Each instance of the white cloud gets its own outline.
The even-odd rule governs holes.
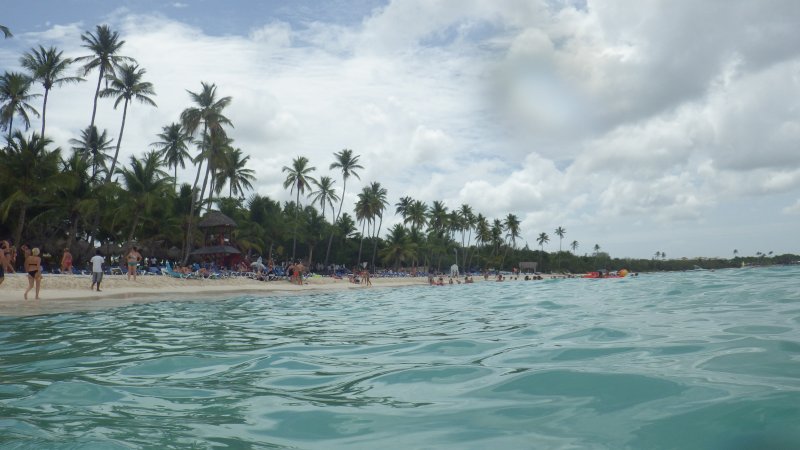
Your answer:
[[[282,187],[281,167],[298,155],[305,155],[324,174],[335,152],[349,147],[362,156],[362,178],[348,184],[348,204],[363,185],[376,179],[389,189],[391,203],[404,194],[429,202],[442,199],[453,209],[466,202],[489,218],[514,213],[523,219],[524,239],[533,244],[539,232],[566,226],[570,239],[599,244],[613,254],[647,256],[657,249],[678,256],[668,242],[685,242],[686,252],[728,254],[722,239],[695,239],[692,225],[713,227],[730,219],[733,204],[746,200],[759,209],[735,218],[741,237],[750,226],[754,241],[769,233],[770,217],[797,213],[798,204],[786,207],[785,195],[797,196],[800,189],[800,58],[799,3],[777,1],[769,7],[742,2],[672,3],[589,2],[580,8],[548,1],[410,0],[390,2],[352,25],[318,19],[297,24],[265,16],[264,23],[234,35],[212,36],[200,27],[157,15],[136,15],[124,9],[111,12],[109,21],[126,39],[124,53],[137,58],[156,88],[158,109],[136,104],[130,107],[121,158],[144,151],[162,126],[175,121],[190,102],[186,90],[199,91],[201,81],[217,83],[219,96],[234,97],[226,113],[234,123],[234,144],[247,152],[258,175],[257,192],[282,200],[290,197]],[[86,84],[54,90],[48,104],[48,130],[62,147],[88,123],[97,73],[91,73]],[[79,36],[87,24],[56,24],[41,33],[21,32],[11,45],[55,44],[72,57],[85,54]],[[97,122],[115,136],[122,113],[101,100]],[[15,67],[20,54],[3,47],[0,60],[4,67]],[[786,251],[800,252],[798,237],[785,236]],[[641,249],[649,235],[654,248]],[[191,169],[181,176],[193,180]]]
[[[800,199],[798,199],[794,204],[786,207],[781,211],[785,214],[794,215],[800,215]]]

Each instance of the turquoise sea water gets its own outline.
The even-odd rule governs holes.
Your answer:
[[[161,302],[92,312],[0,319],[0,448],[62,449],[189,448],[350,448],[514,449],[519,448],[662,449],[759,449],[800,448],[800,266],[642,275],[637,278],[598,280],[575,279],[392,289],[371,289],[321,294],[264,297],[248,296],[216,301]]]

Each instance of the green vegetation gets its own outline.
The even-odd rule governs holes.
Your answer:
[[[400,222],[384,231],[390,192],[374,179],[361,186],[353,211],[345,211],[344,200],[350,179],[360,180],[361,157],[349,148],[333,153],[329,161],[313,161],[298,155],[283,170],[283,185],[294,198],[284,203],[251,192],[257,177],[248,166],[250,159],[229,134],[234,125],[224,113],[234,100],[219,94],[215,83],[203,82],[199,91],[187,90],[187,105],[175,120],[154,132],[150,151],[119,161],[128,113],[141,113],[131,103],[157,108],[155,87],[144,79],[147,72],[132,57],[122,55],[125,41],[105,24],[79,36],[91,54],[74,59],[64,58],[58,49],[39,46],[20,57],[24,72],[5,72],[0,78],[0,124],[4,142],[0,155],[0,237],[38,246],[54,261],[66,245],[79,261],[88,259],[95,245],[101,245],[107,254],[118,253],[135,240],[148,256],[188,260],[190,251],[203,244],[204,237],[196,225],[207,210],[217,209],[239,223],[231,239],[245,254],[271,256],[276,260],[305,259],[312,268],[316,262],[353,265],[366,263],[373,268],[433,267],[440,270],[454,263],[474,269],[510,269],[524,262],[538,262],[540,271],[578,273],[604,268],[637,271],[707,269],[753,265],[795,263],[800,257],[759,252],[755,257],[741,257],[736,249],[730,259],[668,260],[661,250],[651,259],[613,259],[595,243],[592,254],[578,255],[579,241],[573,240],[565,251],[561,248],[568,230],[557,226],[558,251],[551,253],[544,248],[551,240],[546,232],[538,233],[538,251],[520,246],[522,221],[513,213],[501,218],[488,218],[465,203],[451,210],[443,201],[424,202],[405,195],[392,206]],[[84,76],[99,70],[91,111],[86,129],[75,130],[68,151],[55,147],[46,134],[45,119],[48,97],[52,91],[84,80],[67,73],[78,68]],[[95,125],[97,102],[109,98],[122,109],[118,134],[114,136]],[[40,117],[32,101],[42,95],[41,131],[27,134],[32,117]],[[177,169],[194,165],[194,183],[177,183]],[[327,175],[319,172],[313,163],[329,163]]]

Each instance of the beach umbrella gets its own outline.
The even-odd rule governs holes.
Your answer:
[[[263,263],[262,257],[259,257],[258,260],[252,263],[251,262],[251,267],[254,268],[261,270],[265,269],[266,267]]]

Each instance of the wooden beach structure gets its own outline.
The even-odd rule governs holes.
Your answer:
[[[233,231],[237,226],[236,222],[232,219],[219,211],[209,211],[198,224],[198,228],[204,231],[204,246],[197,249],[191,252],[190,256],[197,261],[214,262],[218,266],[231,267],[238,262],[241,257],[241,252],[235,245],[233,238]]]

